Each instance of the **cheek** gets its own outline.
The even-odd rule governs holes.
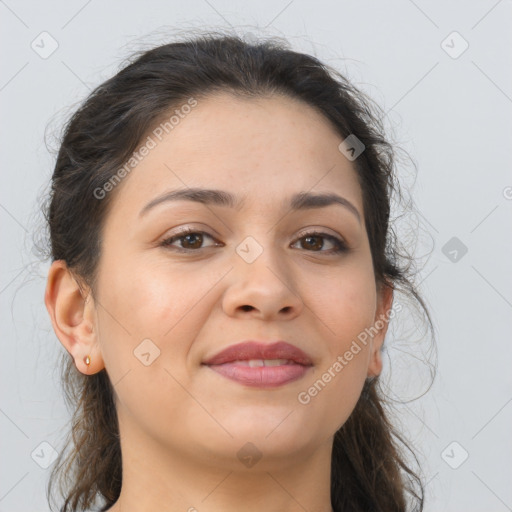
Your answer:
[[[161,358],[155,360],[155,366],[163,365],[167,362],[178,359],[185,360],[190,345],[206,322],[212,307],[207,295],[219,281],[219,273],[190,271],[180,267],[145,261],[136,262],[118,257],[104,260],[97,288],[102,292],[99,298],[100,331],[106,366],[130,368],[137,362],[133,354],[144,340],[151,340],[160,351]]]
[[[357,264],[343,269],[335,276],[328,279],[323,279],[317,283],[314,293],[304,294],[305,303],[309,306],[324,326],[324,330],[327,334],[329,349],[333,355],[341,351],[362,332],[373,323],[375,317],[377,294],[372,269],[364,265]]]
[[[314,422],[321,418],[325,421],[325,435],[331,434],[344,424],[352,412],[360,396],[367,374],[371,345],[368,329],[373,325],[376,305],[376,292],[372,274],[351,272],[342,281],[322,287],[324,294],[318,293],[312,309],[318,318],[316,330],[323,334],[324,356],[322,363],[297,395],[297,402],[308,411],[307,418],[311,418],[312,428]]]
[[[340,272],[336,279],[322,281],[315,294],[310,296],[309,306],[314,313],[317,331],[323,333],[323,340],[325,344],[325,357],[322,364],[309,383],[310,387],[304,389],[303,400],[298,402],[306,405],[320,417],[327,415],[337,425],[341,425],[352,411],[359,397],[367,374],[371,345],[370,329],[374,323],[377,297],[372,268],[367,264],[358,263]]]
[[[189,273],[187,280],[175,273],[171,275],[169,269],[130,262],[119,257],[114,265],[105,260],[98,286],[100,292],[98,314],[100,343],[106,369],[114,388],[117,402],[123,412],[122,417],[126,417],[126,413],[138,418],[143,424],[147,420],[144,428],[150,432],[156,411],[161,415],[162,424],[171,425],[175,416],[189,399],[178,383],[187,382],[188,374],[186,363],[191,341],[202,324],[201,316],[204,306],[197,300],[207,292],[202,288],[212,284],[196,275]],[[134,268],[145,270],[133,272]]]
[[[179,277],[171,275],[168,269],[158,267],[153,264],[126,259],[118,258],[115,264],[106,260],[102,269],[102,279],[99,285],[102,304],[109,307],[112,316],[111,320],[116,320],[133,336],[137,338],[153,337],[159,338],[173,326],[173,320],[178,321],[186,312],[189,300],[195,293],[191,286],[187,286],[183,281],[183,276]]]

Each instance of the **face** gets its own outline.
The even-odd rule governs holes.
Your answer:
[[[380,372],[379,335],[360,345],[349,361],[345,355],[363,331],[373,326],[387,304],[377,292],[367,232],[365,228],[362,194],[352,163],[337,149],[342,139],[321,115],[308,106],[283,96],[254,100],[218,95],[204,99],[161,141],[156,144],[119,186],[105,221],[95,299],[89,304],[94,310],[93,332],[100,356],[114,387],[121,433],[142,446],[156,446],[175,455],[207,461],[213,458],[221,465],[239,464],[235,454],[249,441],[264,455],[263,464],[274,464],[281,457],[305,457],[327,442],[352,413],[367,376]],[[266,344],[281,340],[303,351],[310,361],[288,380],[280,380],[293,363],[280,363],[268,372],[278,380],[260,384],[231,378],[204,363],[226,348],[251,339]],[[232,195],[233,204],[165,197],[173,191],[186,191],[193,188],[212,189]],[[291,203],[293,197],[299,194],[337,194],[341,202],[306,207]],[[244,368],[237,375],[257,370]],[[268,359],[288,359],[274,354]],[[180,233],[186,227],[191,233]]]

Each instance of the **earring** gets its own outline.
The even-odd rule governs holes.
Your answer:
[[[84,363],[88,366],[90,365],[91,361],[90,357],[88,354],[85,358],[84,356]]]

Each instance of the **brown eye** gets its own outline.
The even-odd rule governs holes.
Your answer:
[[[311,232],[300,235],[302,236],[296,242],[300,242],[301,247],[309,251],[330,254],[335,254],[348,251],[348,248],[344,242],[336,237],[322,232]],[[322,250],[325,244],[324,240],[329,240],[327,241],[335,247],[329,250]]]
[[[213,237],[206,233],[201,231],[195,231],[191,229],[185,229],[178,234],[163,240],[160,245],[167,248],[181,252],[189,252],[198,251],[207,247],[203,247],[204,240],[207,238],[214,240]],[[175,242],[179,242],[179,246],[175,246]]]
[[[182,242],[182,247],[184,243],[185,245],[184,249],[197,249],[201,247],[203,240],[202,234],[198,233],[191,233],[181,237],[183,241]]]
[[[304,237],[300,240],[303,240],[305,248],[314,249],[312,250],[320,249],[324,246],[323,245],[322,237],[314,235],[309,235],[306,237]]]

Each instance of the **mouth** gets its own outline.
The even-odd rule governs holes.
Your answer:
[[[301,378],[314,366],[308,355],[297,347],[283,341],[271,343],[265,343],[253,341],[248,341],[231,346],[215,355],[202,363],[214,371],[227,378],[240,384],[253,387],[269,388],[283,385]]]

